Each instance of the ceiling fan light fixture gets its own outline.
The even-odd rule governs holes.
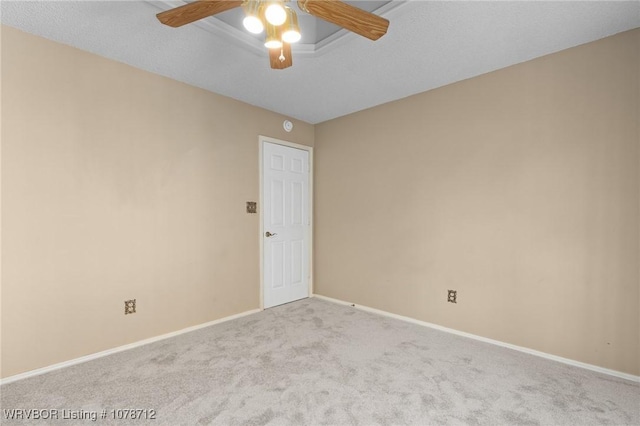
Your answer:
[[[268,3],[265,10],[265,17],[267,21],[271,24],[275,26],[279,26],[283,24],[287,18],[287,14],[281,1],[276,0]]]
[[[301,35],[298,23],[297,15],[294,10],[289,7],[285,6],[285,10],[287,15],[285,26],[282,31],[282,41],[289,43],[296,43],[301,39]]]
[[[266,28],[266,40],[264,45],[269,49],[278,49],[282,48],[283,44],[281,38],[279,37],[279,33],[277,29],[273,24],[267,23]]]
[[[290,0],[183,0],[187,3],[156,14],[157,19],[163,24],[175,28],[241,7],[245,10],[243,25],[250,33],[261,34],[266,28],[265,45],[269,50],[269,61],[272,69],[285,69],[292,66],[292,44],[301,41],[299,23],[295,9],[285,6]],[[353,6],[342,0],[297,0],[298,7],[304,12],[374,41],[385,35],[389,26],[389,20],[357,7]]]
[[[256,34],[262,33],[264,29],[264,25],[263,20],[261,17],[261,2],[257,0],[249,0],[244,3],[243,6],[245,13],[245,17],[243,20],[243,24],[245,28],[250,32]]]

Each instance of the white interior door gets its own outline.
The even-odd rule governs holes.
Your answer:
[[[309,183],[310,168],[308,151],[263,141],[263,244],[263,299],[264,309],[304,298],[309,297],[309,258],[310,238]]]

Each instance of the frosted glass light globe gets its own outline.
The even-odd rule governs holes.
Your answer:
[[[282,34],[282,40],[287,43],[289,43],[289,44],[298,42],[301,38],[301,34],[298,31],[294,30],[288,30]]]
[[[259,34],[260,33],[264,30],[264,26],[262,22],[258,17],[254,16],[246,16],[243,20],[243,24],[246,29],[250,32],[255,34]]]
[[[282,5],[276,2],[271,4],[266,8],[265,12],[265,16],[268,22],[275,26],[281,26],[285,21],[287,16],[285,11]]]
[[[269,40],[263,45],[269,49],[278,49],[283,47],[282,42],[278,40]]]

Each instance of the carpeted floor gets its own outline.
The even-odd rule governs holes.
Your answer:
[[[58,409],[59,421],[39,420],[32,424],[121,424],[188,425],[209,424],[232,425],[370,425],[376,424],[447,425],[477,424],[490,425],[640,425],[640,388],[638,384],[351,308],[315,299],[306,299],[142,347],[1,387],[2,423],[29,423],[6,420],[7,409]],[[155,420],[114,420],[112,410],[137,409],[155,410]],[[94,411],[99,419],[69,420],[62,417],[90,416]],[[107,418],[100,419],[104,409]]]

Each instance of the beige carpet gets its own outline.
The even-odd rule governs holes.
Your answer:
[[[209,424],[232,425],[370,425],[376,424],[447,425],[479,424],[486,425],[640,425],[640,388],[638,384],[354,309],[315,299],[306,299],[156,343],[1,387],[2,424],[121,424],[188,425]],[[9,409],[56,409],[61,420],[8,421],[6,417]],[[155,420],[115,421],[111,410],[138,409],[155,410]],[[63,415],[89,416],[93,411],[99,416],[97,420],[64,420]]]

